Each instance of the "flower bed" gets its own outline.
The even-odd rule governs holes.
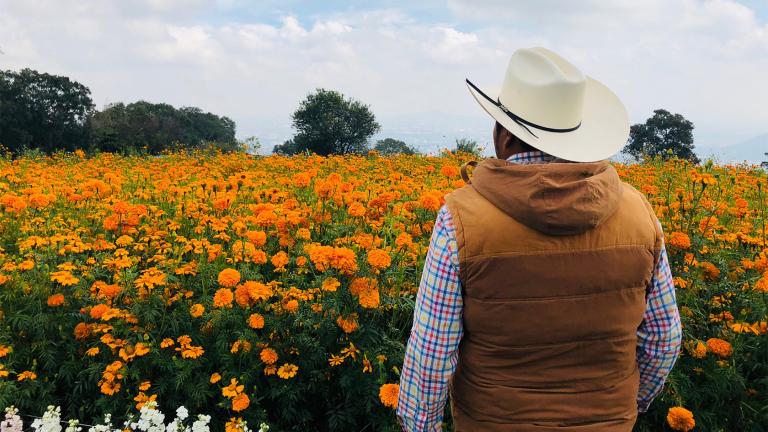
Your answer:
[[[40,415],[49,405],[61,407],[62,417],[95,424],[109,412],[119,425],[149,403],[159,401],[164,411],[182,407],[211,416],[210,428],[221,431],[234,417],[250,425],[269,424],[273,430],[398,430],[394,414],[399,374],[430,231],[444,194],[462,185],[458,168],[467,156],[386,158],[375,156],[257,158],[235,155],[171,155],[158,158],[122,157],[111,155],[83,158],[71,155],[0,162],[0,409],[13,405],[23,414]],[[768,329],[768,259],[765,247],[765,173],[748,167],[691,166],[681,160],[616,167],[621,177],[649,196],[664,227],[685,331],[685,347],[663,393],[637,422],[639,431],[689,424],[673,407],[688,408],[700,430],[735,430],[768,421]]]

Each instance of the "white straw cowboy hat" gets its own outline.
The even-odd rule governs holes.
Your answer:
[[[625,107],[616,95],[603,84],[585,75],[571,63],[544,47],[516,50],[511,57],[501,88],[480,89],[467,79],[470,91],[479,104],[506,129],[526,143],[544,152],[568,161],[581,162],[592,162],[609,158],[616,153],[625,145],[629,135],[629,118]]]

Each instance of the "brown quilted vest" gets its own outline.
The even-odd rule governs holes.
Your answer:
[[[660,248],[662,237],[652,207],[640,192],[620,180],[614,168],[605,161],[589,163],[512,164],[500,159],[486,159],[475,167],[471,183],[445,196],[456,229],[463,300],[464,335],[460,344],[457,369],[450,383],[451,408],[456,431],[556,432],[630,432],[636,420],[639,374],[636,359],[636,328],[641,324],[646,304],[645,295]]]

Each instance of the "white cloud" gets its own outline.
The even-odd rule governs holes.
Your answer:
[[[447,17],[429,19],[423,11],[445,14],[443,7],[423,5],[416,14],[406,2],[396,8],[301,14],[301,6],[289,2],[279,8],[286,13],[264,12],[248,14],[251,3],[238,0],[142,0],[135,2],[84,0],[68,2],[55,0],[18,1],[0,0],[0,67],[9,68],[29,67],[71,77],[91,87],[95,103],[143,99],[196,106],[236,119],[242,135],[258,134],[278,142],[286,138],[289,116],[302,98],[316,87],[332,88],[368,103],[380,118],[394,119],[383,130],[428,129],[437,134],[465,127],[461,122],[484,125],[488,118],[470,97],[463,83],[465,76],[480,84],[493,84],[502,78],[509,56],[516,48],[535,45],[550,47],[616,91],[628,107],[633,121],[642,121],[660,106],[680,113],[693,120],[702,141],[715,136],[735,142],[766,131],[764,101],[768,99],[768,86],[760,85],[768,68],[768,24],[760,21],[750,9],[732,0],[601,0],[569,1],[449,0]]]

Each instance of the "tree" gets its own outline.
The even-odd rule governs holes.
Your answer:
[[[169,150],[190,149],[213,146],[225,151],[233,151],[241,148],[235,137],[235,123],[227,117],[221,117],[194,107],[184,107],[177,109],[167,103],[156,104],[144,101],[139,101],[127,105],[120,103],[111,104],[101,111],[94,114],[90,122],[93,149],[112,152],[143,151],[154,154]]]
[[[346,98],[339,92],[320,88],[310,94],[301,103],[299,107],[292,115],[292,124],[297,133],[292,139],[293,147],[289,149],[283,146],[294,153],[309,150],[320,155],[355,153],[365,153],[368,149],[368,139],[380,129],[380,125],[376,122],[374,114],[370,111],[369,107],[356,100]]]
[[[694,163],[699,163],[699,159],[693,151],[694,147],[692,132],[694,128],[694,124],[679,114],[673,114],[663,109],[656,109],[652,117],[643,124],[636,124],[631,126],[629,139],[623,151],[638,160],[647,157],[660,156],[665,159],[674,156],[692,161]]]
[[[292,139],[290,140],[286,140],[283,144],[279,144],[275,145],[273,149],[273,153],[286,156],[300,153],[296,145]]]
[[[460,139],[456,139],[456,147],[451,151],[454,153],[462,152],[471,154],[476,157],[480,157],[483,149],[479,147],[478,143],[474,140],[466,138],[462,138]]]
[[[90,94],[90,90],[85,86],[66,77],[47,74],[28,69],[23,69],[19,72],[9,71],[0,71],[0,143],[16,154],[24,148],[37,148],[48,153],[58,150],[73,150],[87,146],[87,121],[94,109]]]
[[[413,155],[419,153],[416,149],[410,146],[403,141],[391,138],[387,138],[377,141],[373,149],[377,151],[382,155],[388,156],[389,155],[402,154]]]

